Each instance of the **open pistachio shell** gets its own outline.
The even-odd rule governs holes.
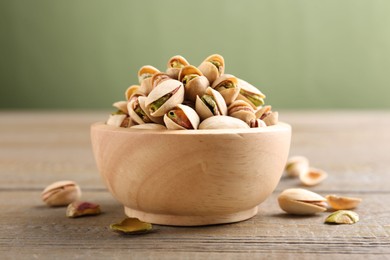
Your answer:
[[[221,93],[221,94],[225,100],[226,104],[229,105],[236,99],[238,95],[240,90],[237,83],[237,79],[235,76],[228,74],[223,74],[214,81],[211,87]]]
[[[126,114],[128,114],[127,103],[129,102],[125,101],[117,101],[119,102],[114,102],[113,105],[113,107],[117,108],[117,109]]]
[[[263,120],[259,119],[253,119],[255,120],[251,120],[249,125],[250,125],[251,128],[258,128],[265,127],[267,126]]]
[[[127,116],[128,115],[120,113],[122,114],[111,114],[106,122],[107,125],[110,125],[120,127],[124,124],[123,123],[127,117]]]
[[[170,77],[174,79],[178,79],[178,76],[181,68],[187,65],[189,65],[189,62],[183,57],[179,55],[175,55],[168,60],[166,74],[170,76]]]
[[[164,81],[168,79],[172,79],[171,78],[168,74],[161,72],[154,74],[151,79],[152,89],[156,87],[159,84]]]
[[[198,115],[195,111],[195,110],[188,106],[181,104],[179,104],[174,108],[167,112],[164,116],[164,122],[168,130],[169,129],[174,130],[197,129],[200,121],[200,119]]]
[[[245,122],[249,125],[250,125],[251,121],[256,120],[256,117],[255,112],[250,104],[242,100],[235,100],[228,108],[228,115],[239,119]]]
[[[249,128],[248,124],[247,124],[241,120],[228,116],[213,116],[206,119],[199,125],[199,129],[245,129]]]
[[[224,58],[221,55],[217,54],[213,54],[206,58],[198,67],[199,69],[208,80],[211,85],[220,75],[224,74],[225,66]]]
[[[265,105],[267,106],[263,106],[259,108],[255,111],[256,118],[261,119],[262,119],[266,116],[268,112],[270,112],[272,107],[269,105]]]
[[[216,91],[210,87],[208,87],[205,92],[203,96],[197,96],[195,106],[196,111],[202,120],[203,120],[210,117],[218,115],[227,115],[227,107],[225,101],[220,93]]]
[[[143,96],[148,96],[149,92],[150,93],[153,88],[152,81],[152,77],[148,77],[150,78],[145,78],[142,82],[140,86],[137,91],[137,94]]]
[[[328,174],[324,171],[320,169],[310,167],[308,170],[300,173],[299,178],[302,184],[303,184],[306,186],[312,186],[316,185],[320,183],[327,178]]]
[[[155,117],[151,115],[149,110],[147,109],[145,104],[147,97],[141,96],[137,99],[139,100],[139,104],[143,112],[144,111],[146,113],[147,117],[151,119],[152,122],[159,124],[164,124],[162,115],[161,117]]]
[[[326,200],[325,198],[318,194],[304,189],[296,188],[292,188],[283,191],[278,197],[278,202],[280,207],[286,212],[291,214],[300,215],[309,215],[317,213],[326,211],[327,207]]]
[[[191,65],[187,65],[187,66],[182,67],[179,73],[178,79],[182,82],[185,88],[185,99],[188,100],[195,102],[196,98],[197,94],[198,95],[202,96],[209,85],[209,83],[207,79],[202,73],[199,69]]]
[[[250,104],[254,109],[258,108],[264,104],[264,100],[266,96],[258,89],[249,83],[241,79],[238,79],[238,85],[240,89],[239,93],[237,97],[238,100],[243,100]]]
[[[131,118],[135,123],[140,124],[150,123],[153,122],[146,112],[141,106],[140,103],[144,103],[146,98],[147,97],[139,96],[138,98],[133,100],[128,103],[128,108],[129,114]]]
[[[143,66],[139,69],[138,74],[139,83],[141,84],[143,80],[147,78],[151,78],[154,74],[160,72],[157,68],[154,67],[149,65],[144,65],[146,66]]]
[[[149,111],[151,116],[158,117],[162,116],[177,105],[182,103],[184,100],[184,86],[179,80],[169,79],[164,81],[154,88],[150,93],[147,98],[145,103],[146,107]]]
[[[330,206],[331,207],[336,210],[347,210],[356,208],[361,202],[363,200],[360,198],[348,197],[340,196],[332,194],[333,195],[327,195],[326,197],[327,201]]]
[[[140,86],[138,85],[132,85],[130,86],[129,86],[125,92],[125,96],[127,101],[130,101],[134,96],[138,96],[140,95],[138,91],[138,90]]]
[[[164,130],[168,129],[163,125],[154,123],[144,123],[146,124],[134,125],[129,128],[133,129],[148,130]]]
[[[292,156],[287,160],[285,168],[286,175],[290,177],[299,177],[300,175],[309,171],[309,161],[306,157],[297,155],[298,156]]]

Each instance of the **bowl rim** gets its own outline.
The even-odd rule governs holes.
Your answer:
[[[156,129],[147,129],[127,128],[108,125],[104,122],[100,121],[101,122],[96,122],[91,125],[91,131],[95,130],[99,130],[111,132],[131,133],[135,133],[139,134],[142,133],[164,135],[206,135],[241,134],[268,133],[289,132],[291,131],[291,125],[283,122],[279,122],[275,125],[264,127],[259,128],[237,129],[206,129],[198,130],[200,129],[186,130],[178,130]]]

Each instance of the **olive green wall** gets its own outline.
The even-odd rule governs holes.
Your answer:
[[[257,86],[267,95],[266,103],[278,108],[390,108],[390,0],[241,0],[199,0],[195,1],[171,0],[130,1],[88,0],[0,0],[0,46],[1,54],[0,82],[1,86],[0,108],[109,108],[112,102],[123,99],[126,87],[137,82],[136,72],[141,65],[150,64],[164,70],[167,59],[176,54],[181,54],[197,66],[209,54],[219,53],[225,57],[227,72],[243,78]]]

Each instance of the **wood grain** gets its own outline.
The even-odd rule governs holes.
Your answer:
[[[326,213],[310,217],[294,217],[284,214],[277,205],[276,196],[284,189],[290,187],[300,187],[298,180],[283,177],[273,195],[260,205],[258,214],[252,219],[234,224],[199,227],[183,227],[155,226],[155,232],[140,236],[122,236],[109,230],[108,225],[125,217],[122,206],[107,192],[97,171],[90,146],[89,124],[106,119],[107,112],[55,112],[1,111],[0,116],[2,122],[0,128],[0,203],[1,207],[0,222],[0,253],[2,259],[55,259],[88,258],[99,259],[131,257],[135,259],[179,259],[188,258],[195,259],[212,258],[216,259],[259,258],[276,259],[280,258],[295,259],[343,259],[347,257],[357,259],[390,259],[390,253],[390,123],[390,111],[280,111],[281,119],[291,124],[293,129],[291,154],[307,156],[313,166],[326,170],[330,176],[325,182],[311,189],[323,195],[334,193],[363,198],[363,202],[356,210],[362,220],[354,225],[335,226],[323,224]],[[83,199],[101,204],[104,214],[94,217],[71,219],[65,218],[65,208],[48,208],[40,201],[40,193],[47,184],[62,179],[76,180],[83,190]]]

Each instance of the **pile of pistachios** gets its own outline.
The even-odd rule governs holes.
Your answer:
[[[167,68],[164,73],[149,65],[142,66],[138,72],[139,84],[129,86],[125,92],[125,100],[116,102],[112,105],[118,110],[109,116],[106,124],[125,128],[182,130],[189,129],[224,129],[265,127],[277,124],[278,120],[278,112],[273,112],[270,105],[264,105],[265,95],[257,88],[245,81],[230,74],[225,74],[225,62],[223,57],[217,53],[209,56],[197,67],[190,64],[184,57],[177,55],[170,58],[167,64]]]

